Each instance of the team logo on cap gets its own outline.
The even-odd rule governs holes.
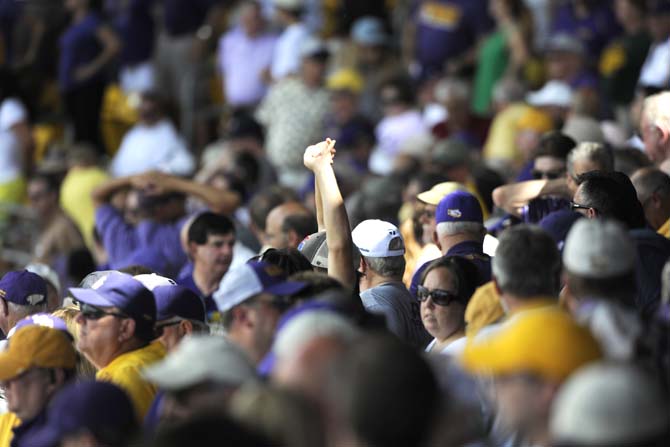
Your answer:
[[[462,214],[460,210],[458,209],[448,209],[447,212],[448,215],[453,218],[461,218],[462,216]]]
[[[96,290],[100,288],[106,281],[109,275],[106,275],[99,278],[99,279],[95,281],[91,287],[91,289]]]
[[[31,305],[36,305],[40,303],[45,299],[44,295],[40,294],[33,294],[28,296],[24,299]]]

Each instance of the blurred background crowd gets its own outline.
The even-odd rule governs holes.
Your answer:
[[[0,0],[0,276],[0,330],[10,341],[0,358],[0,377],[10,410],[0,415],[0,445],[126,445],[130,438],[109,433],[134,434],[141,422],[150,445],[208,445],[228,439],[231,445],[666,445],[670,436],[670,268],[664,271],[670,247],[670,0]],[[34,369],[49,371],[52,386],[28,409],[16,383]],[[59,415],[70,408],[76,423]]]

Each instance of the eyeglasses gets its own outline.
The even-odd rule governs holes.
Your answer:
[[[588,210],[594,208],[592,207],[591,207],[579,204],[573,201],[570,201],[570,210],[575,211],[579,210],[577,209],[581,209]]]
[[[421,302],[426,301],[430,297],[435,304],[442,306],[447,306],[455,301],[459,301],[458,295],[452,292],[440,289],[429,289],[423,286],[418,286],[417,297]]]
[[[533,178],[537,180],[542,179],[552,180],[560,178],[564,176],[565,175],[565,171],[546,171],[533,170],[532,173]]]
[[[89,304],[84,303],[80,303],[80,312],[83,317],[88,320],[98,320],[106,316],[112,316],[120,318],[128,318],[130,317],[122,313],[113,312],[109,312]]]

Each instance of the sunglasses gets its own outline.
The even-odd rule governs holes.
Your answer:
[[[556,179],[563,177],[566,173],[563,171],[546,171],[533,170],[532,173],[533,178],[538,180],[541,179],[553,180]]]
[[[453,302],[459,301],[458,295],[452,292],[440,289],[429,289],[423,286],[418,286],[417,297],[421,302],[426,301],[430,297],[435,304],[441,306],[447,306]]]
[[[579,204],[573,201],[571,201],[569,207],[570,205],[570,210],[575,211],[579,210],[577,209],[582,209],[587,210],[593,208],[591,207]]]
[[[84,303],[80,303],[80,312],[83,317],[88,320],[98,320],[106,316],[112,316],[120,318],[130,318],[126,315],[121,313],[113,312],[109,312],[89,304]]]

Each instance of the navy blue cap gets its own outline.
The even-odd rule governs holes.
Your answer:
[[[176,317],[203,322],[204,324],[206,316],[204,302],[196,293],[186,287],[178,285],[164,285],[158,286],[153,289],[157,310],[157,321],[162,321]]]
[[[25,445],[40,446],[58,446],[65,436],[84,430],[91,432],[101,444],[117,441],[108,439],[110,435],[116,438],[130,437],[137,430],[137,421],[133,406],[127,394],[117,386],[108,382],[87,380],[73,383],[66,386],[55,395],[48,409],[46,423],[39,429],[28,433],[25,438]]]
[[[445,196],[438,204],[435,214],[436,223],[449,222],[472,222],[483,223],[483,215],[481,207],[476,197],[470,193],[465,191],[455,191]]]
[[[0,281],[0,298],[14,303],[19,305],[30,306],[34,306],[45,302],[47,297],[47,286],[45,281],[41,276],[23,269],[22,271],[12,271],[5,274]]]
[[[555,241],[559,249],[562,250],[566,238],[572,226],[579,218],[583,217],[582,214],[569,210],[557,210],[547,215],[538,222],[538,225],[548,233]]]
[[[153,324],[156,319],[156,304],[153,293],[142,285],[143,284],[126,273],[112,272],[97,280],[90,289],[76,288],[68,289],[75,299],[83,303],[100,307],[115,307],[135,320]]]

